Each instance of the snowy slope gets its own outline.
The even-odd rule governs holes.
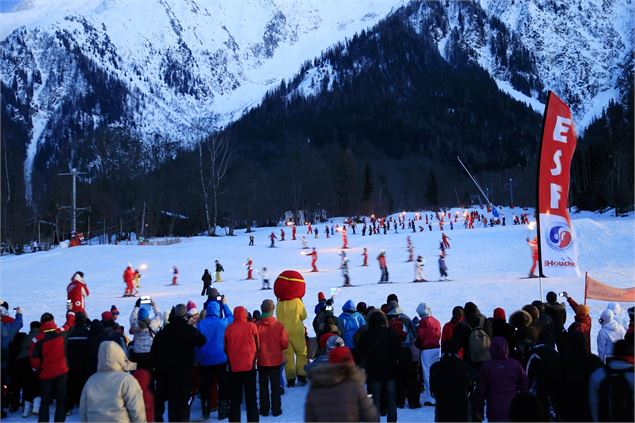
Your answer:
[[[306,325],[311,334],[312,309],[320,290],[327,294],[343,282],[338,269],[341,242],[338,236],[325,240],[322,232],[319,239],[308,238],[310,246],[317,246],[319,274],[309,273],[309,259],[302,254],[300,241],[289,241],[290,235],[275,248],[269,248],[268,236],[273,229],[278,233],[280,228],[257,228],[255,247],[248,247],[248,235],[240,231],[236,237],[183,239],[181,244],[170,246],[92,246],[0,258],[1,296],[13,307],[20,305],[24,308],[26,325],[45,311],[53,312],[60,322],[65,308],[66,286],[73,272],[82,269],[91,292],[86,304],[89,315],[95,317],[115,303],[120,308],[122,324],[128,326],[128,316],[135,300],[120,298],[124,288],[121,275],[127,263],[148,265],[141,282],[141,293],[154,297],[163,311],[174,304],[192,299],[202,308],[201,279],[204,267],[212,269],[214,259],[219,259],[226,270],[224,281],[216,286],[227,298],[230,306],[245,305],[249,311],[258,308],[262,300],[273,296],[273,291],[260,291],[260,281],[245,281],[244,262],[251,256],[255,269],[267,266],[273,276],[286,269],[298,269],[304,274],[307,284],[305,300],[309,314]],[[408,283],[414,278],[413,263],[407,263],[406,236],[411,236],[416,249],[426,259],[425,274],[431,281],[438,278],[436,258],[441,233],[435,225],[431,231],[412,234],[407,231],[367,237],[349,232],[351,280],[355,287],[343,289],[336,297],[337,312],[346,300],[363,301],[370,305],[381,306],[389,293],[396,293],[405,312],[412,317],[419,302],[427,302],[442,323],[450,319],[452,306],[474,301],[486,316],[491,316],[494,307],[504,307],[508,314],[540,297],[538,279],[520,279],[530,267],[530,253],[525,241],[529,231],[524,225],[464,230],[460,221],[453,231],[445,229],[452,242],[447,261],[451,282]],[[621,287],[632,286],[635,273],[635,221],[633,217],[617,218],[589,213],[574,214],[574,227],[580,240],[579,257],[582,274],[586,271],[599,280]],[[567,290],[577,301],[582,301],[584,288],[582,277],[544,279],[544,292]],[[291,389],[283,398],[283,420],[301,420],[305,388]],[[391,280],[399,283],[378,286],[379,271],[374,259],[380,249],[386,249]],[[426,407],[422,410],[399,410],[401,421],[433,420],[432,408]],[[589,299],[593,324],[593,350],[599,325],[597,319],[607,304]],[[179,287],[169,286],[171,265],[178,265],[180,272]],[[369,267],[360,267],[362,247],[369,249]],[[504,209],[508,222],[514,212]],[[298,227],[298,237],[306,232],[305,228]],[[568,312],[568,325],[574,313]],[[623,304],[624,310],[632,304]]]

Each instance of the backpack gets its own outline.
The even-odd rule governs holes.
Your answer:
[[[483,329],[484,317],[481,317],[478,325],[474,327],[468,326],[471,329],[468,340],[470,355],[470,359],[474,362],[483,362],[488,360],[491,358],[489,353],[490,343],[490,339],[486,332]]]
[[[599,421],[634,421],[634,405],[633,394],[625,374],[633,372],[633,366],[622,369],[614,369],[605,365],[606,376],[600,384],[598,391],[598,411]]]
[[[400,341],[402,342],[406,339],[407,331],[401,319],[397,316],[389,320],[389,329],[393,332],[398,336]]]

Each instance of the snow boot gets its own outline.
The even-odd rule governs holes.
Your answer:
[[[33,408],[33,404],[30,402],[29,401],[25,401],[24,404],[24,408],[22,416],[24,418],[30,417],[32,413]]]
[[[38,415],[39,413],[40,408],[41,404],[41,396],[40,398],[39,396],[34,398],[32,412],[33,414]]]
[[[218,410],[218,418],[219,420],[223,420],[227,418],[229,414],[229,402],[225,400],[221,400],[219,401]]]
[[[204,420],[205,420],[209,419],[210,415],[210,409],[209,411],[208,401],[201,399],[201,406],[202,416]]]
[[[307,378],[305,376],[301,376],[299,374],[297,378],[298,380],[298,386],[303,386],[307,384]]]
[[[288,379],[287,382],[287,387],[290,388],[295,387],[296,379],[295,381],[295,377],[294,379]]]

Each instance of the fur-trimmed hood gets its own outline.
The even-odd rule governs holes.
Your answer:
[[[339,364],[327,364],[323,364],[315,368],[311,375],[311,387],[330,387],[348,381],[353,381],[364,384],[365,378],[364,373],[354,365],[345,363]]]

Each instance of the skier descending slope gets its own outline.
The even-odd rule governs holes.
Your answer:
[[[439,256],[438,265],[439,263],[440,280],[450,280],[448,279],[447,266],[445,260],[445,256],[442,251]]]
[[[126,297],[133,296],[134,288],[134,271],[131,264],[129,263],[124,272],[123,275],[124,282],[126,285],[125,291],[123,296]]]
[[[422,256],[418,255],[417,259],[415,262],[415,278],[414,282],[423,282],[427,280],[424,278],[423,269],[425,261]]]
[[[379,265],[381,273],[381,277],[379,283],[387,283],[389,282],[389,278],[386,260],[386,255],[385,250],[381,250],[377,258]]]
[[[344,280],[343,286],[347,287],[352,286],[350,282],[349,269],[349,259],[344,256],[343,261],[341,265],[341,269]]]
[[[364,247],[363,250],[362,254],[361,254],[363,258],[363,262],[361,266],[364,267],[368,266],[368,253],[367,248]]]
[[[527,239],[527,242],[530,247],[532,256],[532,260],[533,260],[531,269],[528,276],[531,277],[537,277],[535,274],[536,267],[538,263],[538,244],[537,237],[536,237],[531,240]]]
[[[316,266],[317,258],[318,258],[318,254],[315,248],[315,246],[312,250],[312,252],[307,254],[309,256],[311,256],[311,264],[312,268],[311,272],[318,272],[318,270]]]
[[[253,280],[253,262],[251,258],[248,258],[246,264],[245,262],[245,266],[247,269],[247,275],[246,279],[249,280]]]

